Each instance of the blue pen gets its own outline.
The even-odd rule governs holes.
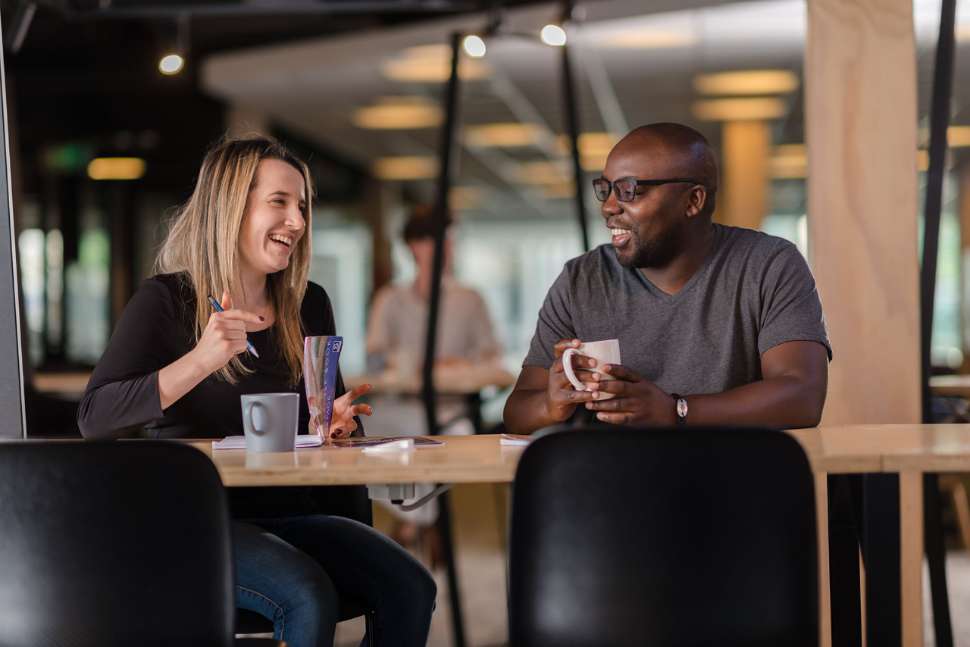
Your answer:
[[[224,312],[224,309],[219,302],[209,295],[208,300],[213,309],[217,312]],[[254,347],[247,337],[247,342],[246,344],[248,352],[257,358],[259,358],[259,355]]]

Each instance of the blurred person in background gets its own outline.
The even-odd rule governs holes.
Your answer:
[[[434,252],[434,224],[431,207],[421,206],[415,208],[403,227],[402,236],[412,255],[415,265],[415,277],[412,283],[383,286],[375,295],[369,319],[367,339],[367,364],[371,372],[388,371],[403,383],[419,384],[425,349]],[[502,348],[496,339],[486,304],[477,291],[456,281],[452,275],[453,245],[450,215],[447,219],[434,371],[440,376],[451,371],[462,371],[500,362]],[[373,397],[376,413],[368,423],[370,435],[424,435],[428,433],[423,405],[418,397],[385,395]],[[391,535],[402,545],[411,546],[421,539],[431,551],[432,564],[437,563],[439,540],[433,525],[438,513],[437,502],[433,501],[414,511],[404,512],[393,506],[386,506],[397,519]],[[438,399],[438,421],[443,434],[471,434],[475,431],[468,415],[466,399],[460,396],[443,396]],[[431,488],[418,487],[417,496],[430,492]]]

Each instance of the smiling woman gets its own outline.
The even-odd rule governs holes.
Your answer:
[[[303,336],[336,335],[333,311],[324,288],[308,281],[310,250],[308,231],[313,187],[305,164],[273,139],[259,137],[222,141],[205,157],[193,195],[177,213],[156,265],[160,273],[144,282],[127,306],[90,381],[79,408],[79,428],[87,438],[118,438],[134,427],[151,437],[207,437],[242,434],[241,395],[256,393],[297,393],[301,429],[308,429],[309,415],[301,376]],[[374,645],[425,645],[436,588],[427,571],[406,552],[365,525],[350,519],[367,502],[362,487],[326,494],[308,488],[230,490],[238,607],[262,614],[276,625],[276,637],[294,647],[331,645],[339,600],[352,599],[371,614],[382,633],[373,637]],[[368,384],[346,393],[338,370],[330,437],[345,437],[360,429],[359,414],[370,415],[370,407],[353,402],[370,389]],[[210,306],[211,295],[222,295],[218,309]]]

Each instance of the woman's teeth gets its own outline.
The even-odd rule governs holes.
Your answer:
[[[270,235],[270,239],[274,241],[285,245],[289,248],[292,244],[292,238],[287,236],[279,235],[273,234],[275,235]]]

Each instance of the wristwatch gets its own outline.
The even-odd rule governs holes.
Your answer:
[[[671,395],[675,401],[676,424],[679,426],[686,425],[689,408],[686,398],[674,393]]]

